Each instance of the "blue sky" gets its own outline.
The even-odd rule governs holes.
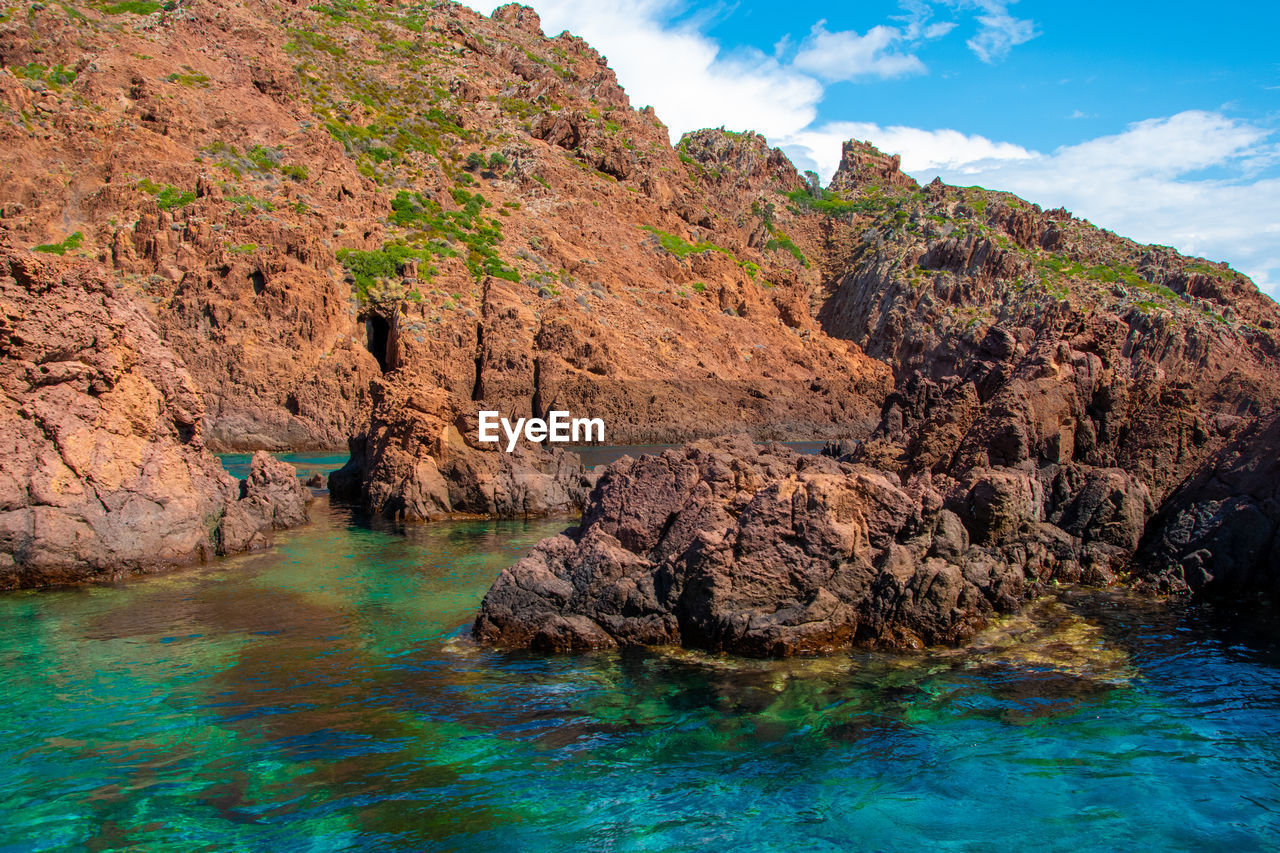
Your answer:
[[[534,5],[549,36],[568,28],[606,55],[636,107],[652,104],[674,135],[708,125],[757,130],[785,149],[796,164],[830,178],[844,138],[868,139],[903,158],[903,168],[923,183],[938,175],[950,183],[1013,191],[1048,208],[1060,205],[1120,234],[1232,263],[1273,296],[1280,296],[1280,46],[1280,5],[1239,3],[1011,2],[1004,0],[890,0],[839,4],[804,2],[683,2],[679,0],[548,0]],[[487,14],[497,3],[470,3]]]

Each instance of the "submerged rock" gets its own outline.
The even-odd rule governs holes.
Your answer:
[[[800,455],[780,445],[760,446],[741,435],[697,443],[659,455],[620,459],[604,472],[586,507],[581,525],[540,543],[531,554],[502,573],[485,598],[474,627],[477,639],[494,644],[557,651],[636,645],[679,645],[757,655],[820,653],[853,646],[908,648],[964,642],[995,613],[1014,611],[1045,579],[1080,577],[1085,540],[1043,520],[1039,485],[1028,475],[1002,470],[980,470],[944,495],[926,473],[903,482],[894,474],[824,456]]]
[[[250,478],[239,485],[205,448],[202,435],[203,404],[184,366],[158,335],[149,316],[95,273],[76,266],[6,251],[0,263],[0,589],[114,578],[124,572],[149,570],[266,545],[271,531],[306,522],[306,501],[292,468],[263,453],[254,456]]]

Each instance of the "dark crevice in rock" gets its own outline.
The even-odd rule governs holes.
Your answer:
[[[391,366],[390,339],[390,325],[386,319],[377,314],[370,314],[365,318],[366,342],[366,348],[374,357],[383,373],[387,373]]]
[[[473,401],[483,400],[484,394],[483,368],[484,362],[484,324],[477,322],[476,327],[476,341],[474,362],[475,368],[474,378],[471,395]]]

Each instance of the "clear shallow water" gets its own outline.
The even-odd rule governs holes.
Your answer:
[[[1035,621],[1013,620],[969,652],[903,657],[865,654],[818,661],[763,662],[659,652],[545,658],[476,648],[459,637],[496,572],[563,523],[473,522],[376,529],[319,502],[312,527],[284,535],[273,552],[111,586],[0,597],[0,849],[303,850],[703,850],[1276,849],[1280,844],[1280,678],[1274,644],[1207,610],[1179,613],[1084,596],[1042,606]]]
[[[273,453],[276,457],[294,466],[299,476],[305,480],[317,473],[325,476],[343,466],[349,460],[349,455],[345,450],[332,452],[293,452]],[[244,479],[248,476],[253,454],[247,454],[222,454],[218,456],[227,471],[239,479]]]

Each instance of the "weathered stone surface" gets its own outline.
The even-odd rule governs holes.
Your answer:
[[[476,414],[456,414],[458,404],[446,391],[401,377],[395,382],[377,382],[373,390],[374,406],[369,433],[352,439],[350,462],[328,478],[331,494],[338,499],[359,503],[374,513],[400,519],[431,520],[459,514],[515,518],[577,514],[593,482],[592,473],[584,469],[577,455],[560,449],[544,449],[521,440],[512,454],[497,445],[477,442]]]
[[[816,654],[857,645],[903,647],[962,642],[992,615],[1014,609],[1046,580],[1081,578],[1081,563],[1107,559],[1088,552],[1086,539],[1044,522],[1046,496],[1030,476],[1005,469],[981,470],[943,495],[926,473],[902,483],[897,475],[822,456],[801,456],[779,445],[759,446],[740,436],[695,443],[682,449],[616,462],[602,474],[578,527],[543,542],[499,577],[486,597],[475,624],[475,635],[486,643],[560,651],[644,644],[678,644],[757,655]],[[1085,523],[1081,530],[1091,535],[1097,526]]]
[[[127,571],[144,571],[265,545],[272,530],[306,522],[305,500],[291,468],[261,453],[253,459],[251,476],[242,489],[203,446],[201,401],[185,368],[159,337],[149,316],[84,264],[72,265],[6,249],[0,252],[0,589],[115,577]]]
[[[1280,463],[1280,418],[1272,418],[1268,424],[1255,426],[1213,458],[1203,470],[1174,493],[1147,530],[1136,568],[1144,583],[1165,592],[1199,592],[1222,596],[1250,598],[1259,593],[1271,597],[1280,592]]]

